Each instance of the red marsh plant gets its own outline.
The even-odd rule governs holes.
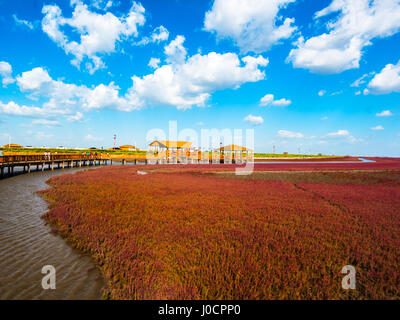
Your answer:
[[[280,181],[257,179],[238,179],[207,173],[211,170],[227,170],[222,166],[183,166],[181,171],[172,166],[122,166],[103,168],[54,177],[48,181],[52,188],[41,192],[50,203],[50,210],[42,217],[76,248],[91,255],[106,280],[103,296],[109,299],[400,299],[400,185],[397,180],[400,175],[393,175],[395,181],[368,179],[369,172],[360,173],[369,183],[345,182]],[[356,290],[344,290],[341,285],[342,277],[341,268],[350,263],[357,271]],[[137,175],[136,170],[148,171],[148,175]]]

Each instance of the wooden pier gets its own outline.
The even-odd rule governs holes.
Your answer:
[[[138,156],[136,157],[123,157],[119,158],[115,157],[112,158],[103,154],[99,155],[91,155],[63,154],[39,155],[38,154],[10,155],[0,156],[0,179],[14,175],[15,168],[22,168],[17,173],[29,173],[33,171],[39,171],[60,169],[78,167],[92,166],[111,165],[115,162],[121,163],[123,165],[129,164],[141,165],[156,164],[154,165],[167,164],[244,164],[252,160],[248,158],[228,157],[217,153],[213,155],[197,153],[193,155],[166,152],[168,153]]]
[[[52,155],[48,156],[42,155],[14,155],[10,156],[4,156],[0,157],[0,179],[5,177],[14,175],[14,168],[21,168],[20,173],[29,173],[33,171],[40,171],[69,168],[77,167],[92,166],[105,165],[112,164],[113,160],[112,159],[104,158],[98,156],[80,155]]]

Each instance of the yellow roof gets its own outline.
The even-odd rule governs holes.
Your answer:
[[[172,141],[156,140],[149,144],[149,146],[157,146],[157,145],[164,148],[190,148],[192,144],[192,142],[184,141]]]
[[[4,148],[22,148],[22,146],[17,144],[8,144],[4,145]]]
[[[119,146],[119,148],[137,148],[135,146],[131,145],[123,145]]]
[[[234,144],[231,144],[226,146],[216,149],[218,150],[221,151],[252,151],[254,150],[250,149],[240,146]]]

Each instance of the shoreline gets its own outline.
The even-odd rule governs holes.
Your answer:
[[[4,280],[0,289],[0,299],[39,299],[43,300],[64,299],[78,300],[101,299],[100,289],[103,285],[103,277],[95,266],[94,261],[90,255],[86,255],[74,249],[64,238],[52,233],[51,228],[41,216],[50,209],[49,204],[37,191],[51,187],[45,183],[51,177],[70,174],[79,171],[79,167],[72,169],[67,169],[63,172],[57,171],[33,172],[29,175],[21,174],[0,181],[0,191],[7,200],[0,202],[0,248],[2,252],[2,260],[0,264],[0,277]],[[56,270],[57,290],[44,290],[41,286],[42,275],[41,270],[44,265],[53,265]]]

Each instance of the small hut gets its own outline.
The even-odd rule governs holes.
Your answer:
[[[170,141],[156,140],[149,144],[149,151],[157,152],[168,151],[185,151],[190,150],[192,143],[193,142],[183,141]]]
[[[7,144],[3,146],[3,148],[14,149],[20,149],[24,148],[20,145],[16,144]]]
[[[232,161],[232,159],[236,161],[237,160],[247,159],[246,160],[253,158],[254,152],[254,150],[241,146],[235,144],[231,144],[226,146],[215,149],[215,151],[219,152],[223,155],[224,159],[225,160]]]
[[[156,140],[149,144],[149,152],[157,153],[159,158],[161,157],[167,161],[176,161],[180,162],[185,160],[182,160],[187,157],[190,152],[190,147],[191,149],[192,142],[186,141],[174,141],[166,140],[168,141],[160,140]]]
[[[119,146],[119,149],[122,151],[137,151],[137,148],[135,146],[131,145],[123,145]]]

